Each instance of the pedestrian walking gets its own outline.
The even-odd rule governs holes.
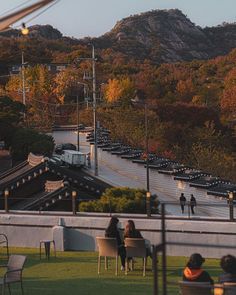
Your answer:
[[[86,156],[87,160],[87,164],[88,168],[91,168],[91,156],[89,152]]]
[[[194,209],[194,208],[197,204],[195,197],[194,198],[193,194],[191,194],[190,202],[190,206],[192,214],[195,214]]]
[[[184,213],[184,208],[186,204],[186,199],[183,192],[182,194],[181,192],[181,195],[179,199],[181,208],[182,214]]]

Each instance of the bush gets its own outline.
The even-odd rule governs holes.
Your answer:
[[[110,188],[105,191],[99,200],[88,201],[86,202],[81,202],[79,206],[79,210],[83,212],[99,212],[128,213],[145,213],[146,209],[146,202],[145,198],[146,194],[145,190],[138,189],[124,188]]]

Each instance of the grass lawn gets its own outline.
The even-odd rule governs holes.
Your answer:
[[[45,259],[39,260],[39,250],[26,248],[11,248],[9,253],[27,255],[27,261],[23,276],[25,295],[49,295],[53,294],[60,295],[64,294],[73,295],[92,295],[96,294],[109,295],[107,294],[118,295],[124,294],[131,295],[152,294],[153,279],[151,269],[151,261],[148,262],[146,277],[142,277],[142,273],[140,259],[136,259],[135,270],[125,275],[121,270],[116,278],[115,273],[114,260],[109,261],[109,270],[105,271],[102,263],[101,274],[97,274],[97,252],[58,252],[56,259],[52,256],[49,262]],[[172,284],[181,280],[181,275],[183,267],[186,263],[187,259],[182,257],[168,257],[167,263],[168,265],[168,294],[178,294],[178,287]],[[216,280],[220,272],[219,261],[215,259],[206,259],[205,267]],[[16,283],[14,288],[12,284],[12,294],[21,294]],[[3,264],[3,255],[0,258],[0,264]],[[1,253],[4,251],[1,248]]]

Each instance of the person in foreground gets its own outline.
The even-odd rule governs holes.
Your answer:
[[[118,253],[120,257],[121,261],[121,270],[125,270],[125,265],[126,251],[123,242],[122,242],[118,228],[119,219],[117,217],[113,216],[112,216],[110,220],[109,224],[105,232],[105,237],[114,238],[116,238],[118,247]]]
[[[198,282],[208,282],[212,284],[215,282],[213,280],[208,273],[201,268],[203,263],[205,262],[205,259],[199,253],[195,253],[191,255],[189,260],[183,272],[183,281]]]
[[[219,283],[224,283],[228,282],[232,283],[236,283],[236,257],[232,255],[226,255],[221,258],[220,265],[224,272],[224,273],[219,276]]]

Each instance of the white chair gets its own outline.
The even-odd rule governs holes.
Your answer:
[[[5,293],[6,286],[8,286],[9,292],[11,294],[10,288],[10,284],[19,282],[21,284],[21,288],[22,294],[24,294],[22,280],[22,274],[24,265],[26,260],[26,256],[20,255],[10,255],[8,262],[6,266],[6,271],[4,275],[0,280],[0,285],[2,285],[2,295],[6,294]]]
[[[135,257],[139,257],[143,259],[143,276],[145,276],[146,270],[146,251],[145,240],[141,238],[125,238],[126,257],[126,267],[125,272],[127,275],[128,271],[128,259],[131,258]]]
[[[108,264],[107,257],[114,257],[116,260],[116,266],[115,275],[119,274],[118,273],[118,249],[117,240],[114,238],[100,237],[96,237],[99,252],[98,261],[98,274],[100,274],[101,258],[101,257],[105,257],[105,270],[109,269],[108,268]]]

